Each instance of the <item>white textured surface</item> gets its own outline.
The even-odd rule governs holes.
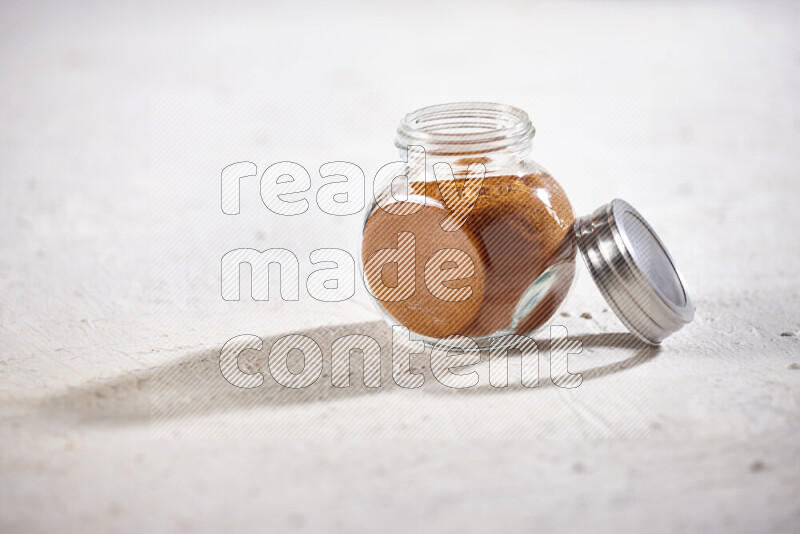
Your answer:
[[[291,8],[222,4],[5,4],[0,7],[0,163],[0,244],[0,528],[3,532],[235,530],[300,531],[674,531],[792,532],[800,521],[800,240],[800,163],[800,49],[797,4],[573,3],[443,7],[409,4]],[[337,159],[356,162],[370,179],[380,165],[396,158],[392,133],[401,114],[426,104],[467,99],[508,102],[528,110],[538,130],[533,156],[562,183],[580,214],[619,195],[638,207],[661,234],[690,284],[698,309],[696,321],[654,353],[624,346],[623,330],[583,274],[559,318],[586,348],[569,363],[585,375],[581,387],[564,391],[548,383],[544,356],[541,388],[496,390],[483,383],[470,391],[448,391],[429,375],[420,390],[403,390],[387,379],[378,391],[356,386],[337,391],[324,381],[301,393],[264,387],[251,397],[236,397],[214,367],[221,344],[237,334],[275,335],[304,332],[319,340],[359,327],[383,341],[387,335],[362,295],[342,305],[322,305],[301,292],[301,302],[223,302],[219,295],[219,257],[235,247],[287,247],[299,255],[303,278],[309,273],[308,251],[321,247],[353,247],[360,217],[333,219],[314,208],[296,221],[269,215],[258,198],[257,180],[243,184],[241,216],[225,217],[219,210],[219,171],[232,162],[250,159],[262,171],[275,160],[297,160],[316,178],[319,164]]]

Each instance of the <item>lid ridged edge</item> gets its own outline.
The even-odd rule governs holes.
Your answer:
[[[574,229],[577,245],[593,279],[610,307],[627,328],[642,341],[656,345],[691,321],[694,315],[694,305],[685,287],[683,280],[666,248],[650,225],[629,203],[616,199],[587,215],[576,219]],[[649,266],[650,254],[662,254],[661,264],[666,265],[665,258],[671,268],[669,274],[680,287],[684,302],[678,303],[669,300],[646,273]],[[624,234],[626,230],[620,220],[626,212],[632,214],[660,247],[632,252],[634,240]],[[639,263],[649,263],[645,265],[638,264],[634,257],[639,257]]]

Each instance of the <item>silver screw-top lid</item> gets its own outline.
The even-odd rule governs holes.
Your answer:
[[[647,343],[657,344],[693,320],[695,308],[672,258],[655,232],[643,217],[633,207],[623,200],[617,199],[576,220],[574,228],[578,246],[594,280],[610,307],[631,332]]]

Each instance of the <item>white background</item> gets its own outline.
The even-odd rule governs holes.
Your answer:
[[[798,8],[796,3],[638,3],[616,2],[309,5],[202,3],[4,2],[0,8],[0,169],[0,300],[0,525],[3,531],[155,531],[240,529],[330,531],[486,530],[727,531],[791,531],[799,521],[800,249],[795,229],[800,227],[800,144]],[[317,303],[301,290],[300,302],[224,302],[219,295],[219,259],[233,248],[290,248],[301,260],[301,281],[309,274],[308,250],[356,247],[361,216],[335,218],[313,206],[320,164],[339,159],[359,164],[370,180],[381,165],[397,158],[393,132],[402,115],[424,105],[461,100],[493,100],[525,108],[537,129],[532,156],[561,182],[579,215],[620,196],[647,216],[669,246],[697,303],[697,319],[655,353],[631,345],[583,270],[559,320],[584,342],[584,353],[571,360],[586,379],[575,391],[549,385],[545,353],[539,390],[478,388],[470,393],[448,391],[429,375],[420,391],[393,387],[387,374],[379,391],[333,389],[324,378],[310,391],[290,392],[266,385],[252,397],[236,397],[214,367],[221,344],[234,335],[305,333],[325,344],[333,334],[362,329],[384,342],[388,334],[362,293],[343,304]],[[258,198],[258,179],[243,182],[241,215],[225,217],[219,208],[221,169],[243,159],[256,163],[260,174],[273,161],[294,160],[311,171],[310,212],[291,219],[270,214]]]

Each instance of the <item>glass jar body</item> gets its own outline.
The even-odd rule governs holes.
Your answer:
[[[470,135],[484,135],[476,142],[453,143],[453,138],[420,139],[421,145],[398,144],[404,154],[410,146],[404,181],[392,180],[377,188],[375,198],[367,213],[362,236],[361,258],[365,282],[381,313],[390,324],[407,326],[414,337],[431,342],[456,334],[471,337],[482,346],[505,334],[530,334],[547,323],[567,295],[574,278],[576,251],[572,231],[574,212],[561,186],[528,156],[533,131],[501,132],[508,122],[514,124],[521,118],[503,116],[508,111],[480,109],[484,127],[461,135],[459,142]],[[477,113],[468,106],[447,122],[451,136],[455,120],[472,125],[470,114]],[[486,141],[493,132],[501,131],[490,147]],[[510,138],[498,146],[503,134]]]

